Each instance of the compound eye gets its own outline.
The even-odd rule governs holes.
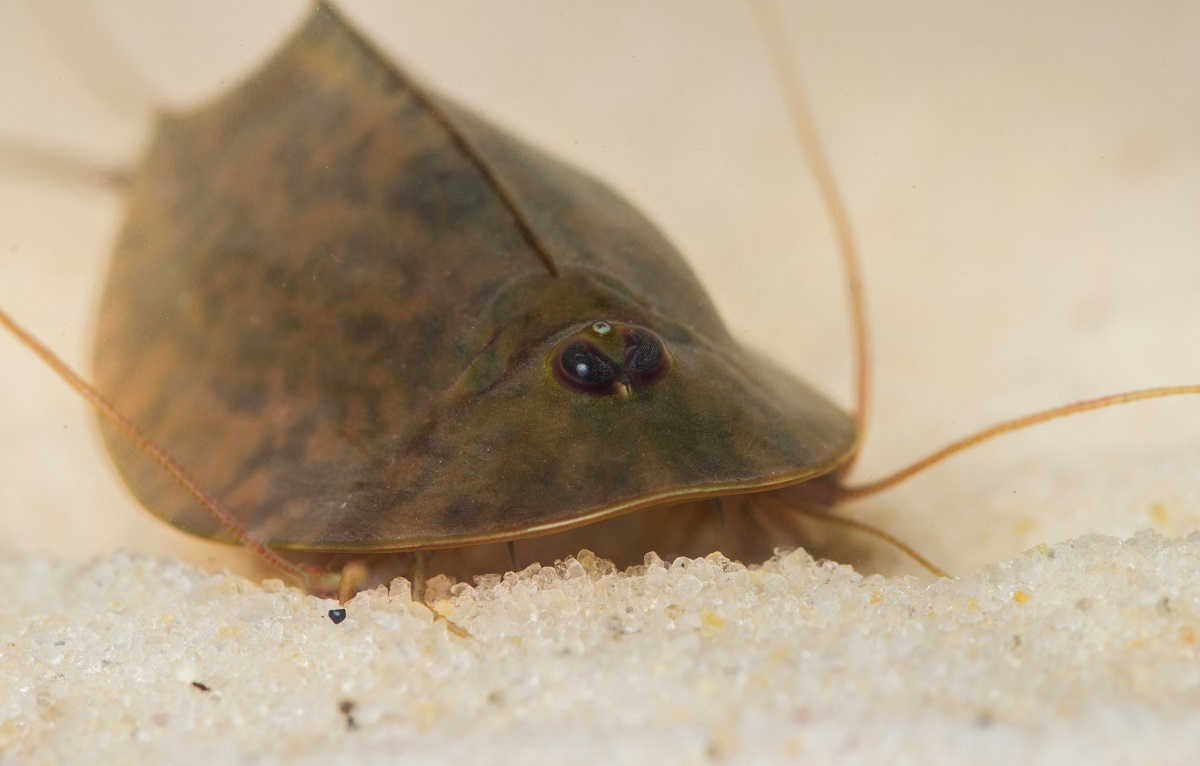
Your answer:
[[[562,347],[554,368],[560,381],[568,387],[581,392],[596,395],[602,395],[611,393],[618,374],[616,366],[610,358],[592,344],[585,341],[578,341]]]
[[[666,375],[672,364],[672,357],[661,339],[652,331],[640,326],[601,320],[596,321],[561,341],[547,359],[549,371],[562,386],[574,392],[595,396],[619,395],[623,400],[636,395],[638,389],[657,381]]]
[[[642,327],[631,327],[625,331],[625,368],[634,383],[641,385],[653,382],[664,375],[669,367],[669,359],[662,341],[652,332]]]

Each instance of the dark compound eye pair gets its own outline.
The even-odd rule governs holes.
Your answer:
[[[631,390],[651,384],[663,377],[670,368],[670,355],[657,335],[644,327],[597,321],[586,330],[565,340],[557,347],[550,360],[555,376],[562,385],[570,390],[594,396],[620,395],[628,396]]]

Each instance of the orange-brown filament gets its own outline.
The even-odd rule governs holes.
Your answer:
[[[1017,431],[1050,421],[1085,412],[1152,399],[1175,396],[1200,394],[1200,385],[1182,385],[1178,386],[1157,387],[1099,397],[1048,409],[999,423],[956,441],[889,475],[863,484],[835,488],[835,494],[838,500],[852,499],[874,494],[890,488],[912,476],[954,455],[1001,435]]]
[[[793,130],[812,172],[821,197],[834,229],[845,278],[854,346],[855,409],[854,415],[859,445],[862,441],[868,420],[870,390],[869,335],[866,303],[857,246],[847,210],[837,186],[831,166],[816,129],[791,47],[783,31],[784,26],[774,6],[767,0],[755,0],[751,4],[755,10],[766,48],[787,108]]]
[[[807,516],[821,523],[827,523],[852,529],[873,536],[892,546],[937,577],[952,577],[947,571],[937,566],[910,546],[891,534],[866,523],[846,517],[833,515],[807,506],[790,503],[775,495],[766,493],[755,496],[754,502],[760,501],[781,511]]]
[[[242,544],[271,566],[291,578],[309,585],[316,571],[297,567],[284,559],[255,537],[220,508],[219,504],[186,473],[176,460],[153,442],[136,426],[122,415],[97,391],[53,352],[18,324],[4,311],[0,309],[0,324],[7,328],[17,339],[39,357],[65,382],[83,397],[110,423],[124,434],[157,463],[228,531]]]

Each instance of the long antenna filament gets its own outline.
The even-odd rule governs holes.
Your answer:
[[[959,439],[900,470],[879,479],[857,485],[838,488],[836,492],[839,499],[850,499],[875,494],[895,486],[910,477],[952,456],[979,444],[1005,434],[1021,430],[1043,423],[1081,413],[1145,400],[1175,396],[1200,394],[1200,385],[1182,385],[1176,386],[1151,388],[1105,396],[1056,407],[998,423],[966,437]]]
[[[752,4],[788,110],[793,129],[808,162],[834,230],[844,270],[855,351],[855,406],[854,415],[858,436],[858,445],[862,444],[868,419],[870,392],[870,349],[867,312],[857,247],[846,207],[839,191],[828,159],[815,127],[790,45],[783,31],[783,23],[773,5],[765,0],[754,0]]]
[[[188,475],[175,459],[154,443],[136,426],[122,415],[94,388],[52,351],[12,319],[9,315],[0,308],[0,323],[48,365],[63,380],[90,403],[105,419],[129,438],[146,454],[154,460],[228,531],[242,544],[274,568],[300,582],[309,583],[311,574],[285,560],[265,544],[253,536],[241,525],[220,508],[219,504]]]

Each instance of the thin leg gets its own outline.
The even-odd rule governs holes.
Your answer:
[[[412,597],[414,602],[421,604],[430,609],[434,619],[443,621],[451,633],[461,638],[473,638],[470,632],[466,630],[425,602],[425,597],[428,563],[436,551],[417,551],[413,553],[414,559],[412,574]]]
[[[889,533],[861,521],[820,511],[804,505],[792,503],[775,495],[763,493],[761,497],[768,505],[782,510],[804,515],[819,522],[852,529],[872,536],[890,545],[937,577],[952,578],[949,573],[931,562],[912,547]]]
[[[517,572],[520,568],[515,546],[515,541],[510,540],[506,543],[509,560],[510,571]]]
[[[717,523],[716,532],[716,539],[714,542],[714,550],[719,550],[723,548],[726,542],[728,529],[727,520],[724,503],[721,497],[714,497],[709,500]]]
[[[412,584],[411,588],[413,601],[424,604],[425,594],[428,562],[432,555],[432,551],[415,551],[413,555]]]
[[[342,568],[337,588],[337,596],[340,604],[344,604],[353,598],[366,581],[369,575],[369,568],[363,560],[356,559],[346,563]]]
[[[715,518],[717,519],[719,534],[723,537],[727,531],[727,520],[723,498],[719,497],[714,497],[709,500],[713,507]]]

